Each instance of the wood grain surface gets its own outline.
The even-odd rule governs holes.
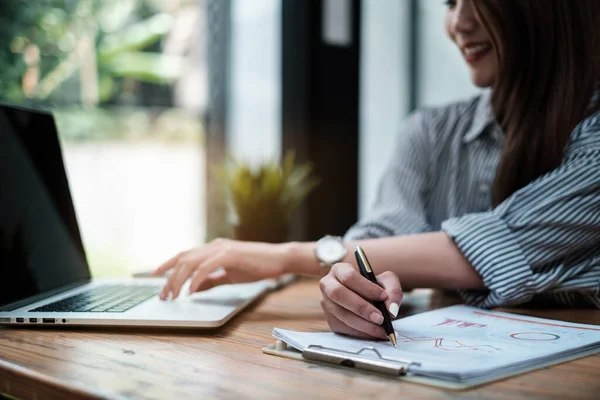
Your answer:
[[[273,327],[312,331],[328,330],[319,305],[320,294],[317,281],[303,280],[278,292],[270,294],[245,311],[220,330],[208,331],[162,331],[100,330],[0,329],[0,392],[24,399],[119,399],[126,398],[139,399],[320,398],[451,399],[455,398],[526,399],[591,399],[600,397],[600,355],[593,356],[525,374],[465,391],[452,391],[392,380],[386,377],[350,369],[342,369],[302,362],[263,354],[261,348],[274,342],[271,334]],[[406,298],[401,311],[405,315],[458,303],[457,298],[426,291],[418,291]],[[520,309],[509,311],[574,322],[600,324],[600,310],[528,310]]]

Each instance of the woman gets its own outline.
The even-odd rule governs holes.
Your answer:
[[[378,272],[379,287],[360,276],[348,251],[321,281],[322,305],[330,326],[334,332],[369,338],[386,338],[380,323],[384,317],[367,300],[384,299],[391,314],[396,317],[402,298],[401,286],[457,289],[468,304],[484,307],[519,304],[533,300],[600,307],[600,107],[597,92],[600,75],[600,0],[460,0],[447,2],[446,30],[465,57],[474,84],[492,89],[473,100],[416,112],[404,124],[395,155],[384,176],[372,214],[348,230],[343,245],[349,250],[360,243]],[[275,277],[287,272],[317,276],[321,270],[314,254],[316,243],[263,244],[220,240],[178,255],[159,268],[157,274],[174,269],[161,296],[177,296],[183,283],[193,275],[190,291],[203,290],[219,284]]]

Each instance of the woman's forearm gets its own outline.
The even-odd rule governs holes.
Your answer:
[[[362,246],[377,273],[388,269],[398,275],[403,286],[413,288],[479,289],[485,288],[481,278],[462,254],[451,239],[443,232],[419,234],[358,241],[349,243],[352,248],[357,245]]]
[[[485,288],[482,279],[465,258],[450,238],[443,232],[421,234],[346,242],[348,253],[344,261],[352,264],[357,268],[353,252],[356,245],[360,245],[365,251],[376,273],[380,273],[388,270],[397,273],[403,286],[409,288],[481,289]],[[314,256],[314,243],[288,243],[289,265],[287,271],[304,275],[319,276],[319,268]]]

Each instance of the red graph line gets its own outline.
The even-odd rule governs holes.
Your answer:
[[[477,311],[473,311],[474,314],[490,317],[509,320],[523,322],[548,326],[561,327],[565,328],[585,330],[600,331],[599,328],[584,327],[580,327],[569,325],[565,325],[552,323],[533,321],[530,320],[493,314]]]
[[[444,338],[434,337],[420,337],[412,338],[402,334],[398,334],[398,342],[406,343],[410,342],[425,341],[433,341],[433,347],[446,351],[458,350],[462,349],[466,350],[483,351],[492,352],[501,350],[489,345],[479,346],[481,347],[474,346],[470,346],[463,344],[457,340],[445,340],[448,342],[452,342],[457,344],[459,346],[453,346],[443,345]]]

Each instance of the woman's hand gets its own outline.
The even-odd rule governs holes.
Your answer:
[[[381,286],[373,283],[361,275],[351,264],[339,263],[334,265],[328,275],[321,279],[320,286],[322,293],[321,305],[325,313],[328,324],[334,332],[367,339],[388,339],[382,326],[383,318],[381,312],[370,302],[374,300],[381,300],[385,302],[386,308],[395,319],[403,296],[398,276],[392,272],[386,271],[376,276],[378,282]]]
[[[160,298],[164,300],[171,295],[173,299],[179,296],[182,285],[191,277],[190,293],[209,289],[222,284],[252,282],[265,279],[278,277],[284,273],[288,255],[287,248],[283,245],[253,242],[246,242],[224,239],[215,239],[204,246],[181,253],[167,261],[152,273],[156,276],[172,270],[167,283],[160,294]]]

